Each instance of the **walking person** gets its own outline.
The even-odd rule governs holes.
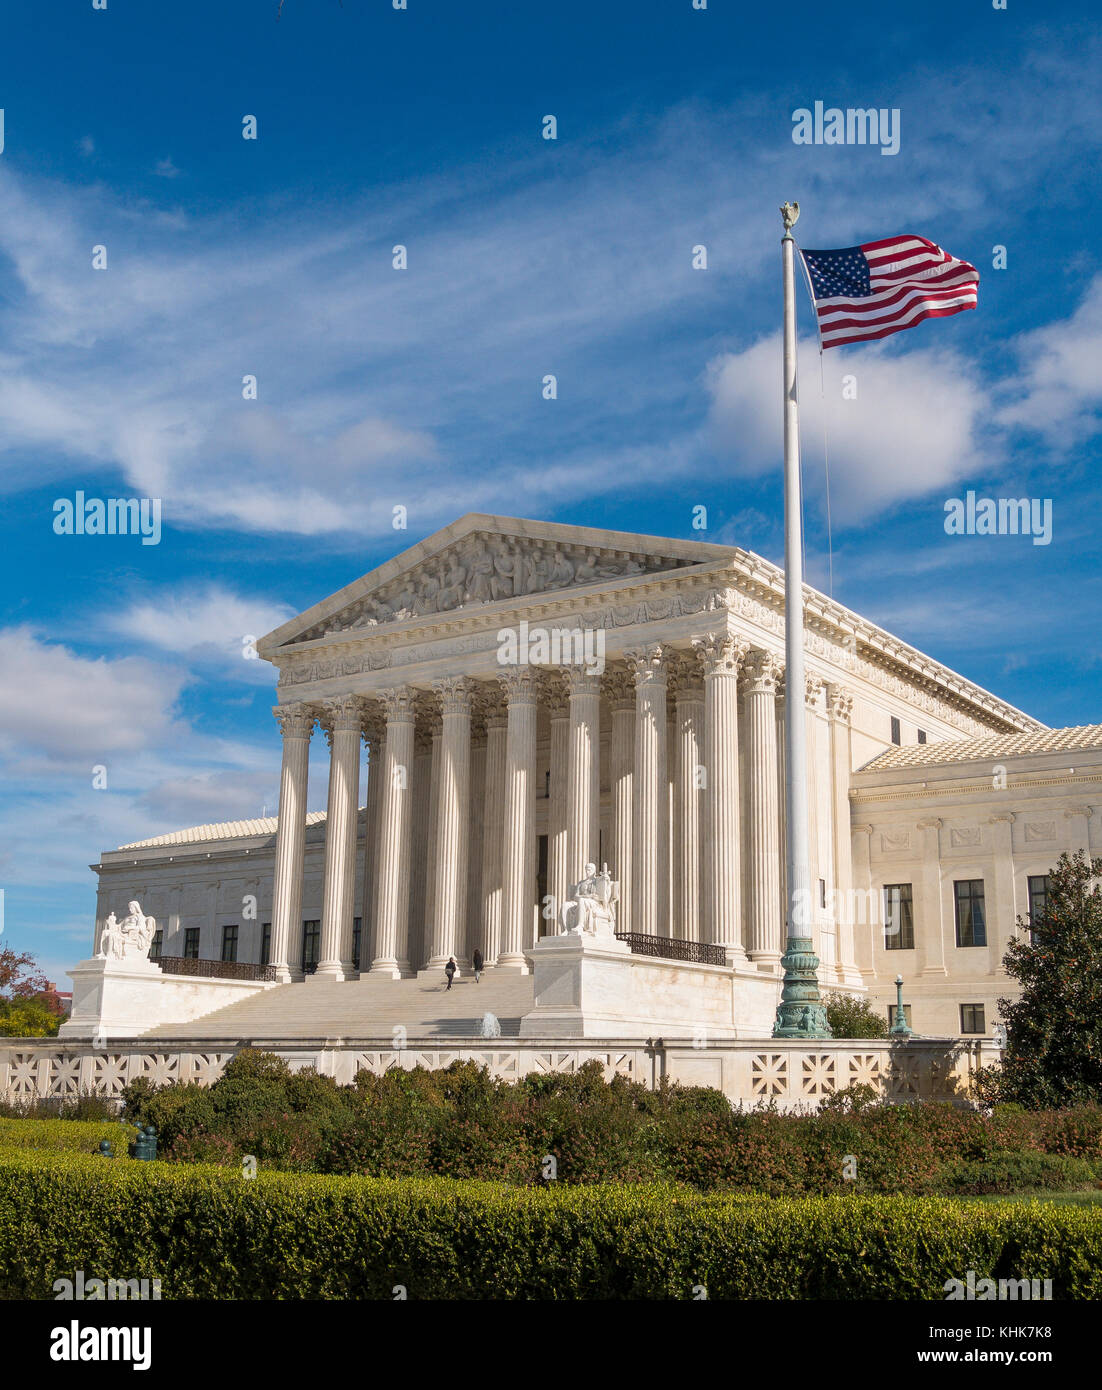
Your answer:
[[[445,973],[447,977],[447,990],[451,990],[454,977],[457,972],[457,966],[453,957],[448,960],[445,969]]]
[[[480,975],[484,967],[484,959],[480,950],[476,948],[473,953],[472,959],[475,982],[479,983]]]

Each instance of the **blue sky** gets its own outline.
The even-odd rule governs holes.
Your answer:
[[[91,863],[103,848],[189,824],[275,812],[279,759],[270,668],[242,657],[244,636],[260,634],[462,513],[479,510],[739,544],[781,558],[778,203],[798,198],[805,246],[844,246],[906,231],[928,236],[981,269],[980,309],[819,360],[807,300],[800,305],[808,570],[813,583],[828,587],[824,436],[830,450],[834,596],[1053,726],[1100,721],[1098,409],[1102,395],[1102,273],[1098,245],[1101,37],[1086,5],[944,0],[898,18],[882,5],[749,7],[724,0],[531,4],[361,0],[284,0],[179,5],[12,2],[0,51],[0,422],[3,596],[0,677],[0,871],[7,941],[36,952],[54,977],[87,952],[95,904]],[[967,492],[1053,499],[1053,541],[944,535],[944,502]],[[53,503],[76,493],[162,499],[162,541],[53,534]],[[901,150],[793,145],[792,111],[814,104],[899,108]],[[408,507],[409,531],[394,533],[390,509]],[[241,399],[244,374],[258,376],[258,400]],[[394,244],[408,246],[409,269],[392,269]],[[857,400],[842,401],[842,375],[857,377]],[[703,504],[710,529],[691,530],[692,507]],[[707,246],[708,270],[692,269],[692,247]],[[541,398],[546,373],[558,377],[558,400]],[[241,139],[243,116],[256,116],[258,139]],[[558,140],[540,137],[546,114],[557,117]],[[107,246],[107,269],[92,270],[95,245]]]

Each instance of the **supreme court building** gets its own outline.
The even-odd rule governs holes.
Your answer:
[[[354,994],[360,983],[432,977],[453,957],[465,974],[477,948],[492,979],[529,976],[535,943],[560,932],[559,911],[588,864],[605,865],[619,885],[617,928],[636,953],[720,972],[731,990],[777,981],[785,934],[783,715],[786,701],[798,701],[808,731],[812,934],[823,986],[865,995],[886,1010],[902,973],[910,1023],[921,1034],[989,1036],[1010,984],[1000,963],[1018,918],[1036,909],[1061,850],[1102,851],[1102,726],[1054,731],[816,591],[806,588],[806,684],[798,691],[785,685],[783,571],[741,548],[471,513],[272,631],[257,648],[278,670],[276,717],[282,756],[278,817],[166,833],[102,854],[96,944],[107,916],[136,898],[159,925],[153,956],[264,968],[269,1036],[292,1003],[325,980]],[[310,758],[328,760],[327,811],[307,813]]]

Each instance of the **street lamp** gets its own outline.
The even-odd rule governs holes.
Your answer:
[[[901,974],[897,974],[896,981],[897,999],[895,1019],[889,1031],[890,1037],[906,1038],[912,1036],[913,1030],[906,1024],[902,996],[903,980]]]

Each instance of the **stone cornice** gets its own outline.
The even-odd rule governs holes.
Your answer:
[[[488,630],[516,624],[524,617],[531,623],[572,617],[571,625],[616,629],[721,609],[783,639],[783,572],[750,552],[733,550],[728,560],[710,559],[683,568],[488,603],[287,645],[274,645],[271,640],[288,631],[288,624],[262,643],[262,654],[283,670],[314,665],[355,665],[358,669],[333,674],[354,674],[391,669],[413,662],[394,659],[410,649],[442,642],[455,643],[457,650],[486,651]],[[806,651],[897,696],[903,701],[968,732],[1020,731],[1044,726],[880,628],[805,586]],[[305,682],[281,679],[281,691]],[[352,586],[334,598],[351,595]]]

